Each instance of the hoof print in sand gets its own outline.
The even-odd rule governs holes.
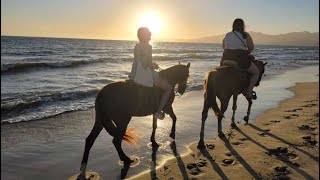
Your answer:
[[[305,140],[305,145],[310,146],[314,146],[318,143],[313,137],[309,136],[305,136],[301,137]]]
[[[287,167],[285,166],[278,166],[274,168],[275,172],[274,175],[275,178],[273,179],[279,179],[283,180],[290,179],[287,175],[289,174],[289,171]]]
[[[197,163],[191,163],[187,165],[187,169],[191,170],[190,171],[190,174],[194,175],[198,175],[202,172],[204,171],[201,169],[201,168],[208,165],[207,164],[207,163],[205,159],[201,159],[203,160]]]
[[[215,147],[215,145],[213,144],[206,144],[206,148],[210,150],[213,150]]]
[[[287,162],[289,162],[293,163],[289,160],[296,160],[298,157],[293,151],[289,152],[289,150],[285,147],[276,147],[278,148],[270,149],[267,151],[265,153],[271,156],[274,155],[278,157],[280,159]]]
[[[297,127],[301,130],[305,130],[312,131],[316,129],[315,127],[312,127],[308,125],[304,124]]]
[[[223,164],[221,164],[225,166],[232,165],[234,164],[234,160],[232,159],[225,159],[221,162],[223,162]]]
[[[232,154],[231,152],[226,152],[225,155],[229,157],[233,155]]]

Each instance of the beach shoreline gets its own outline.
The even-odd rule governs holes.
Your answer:
[[[189,151],[183,155],[178,155],[159,166],[152,172],[145,172],[129,179],[152,179],[156,177],[158,179],[182,179],[186,178],[191,179],[266,179],[283,178],[298,179],[319,179],[319,86],[319,82],[303,82],[287,89],[295,93],[294,97],[283,101],[276,107],[268,110],[260,115],[247,125],[242,124],[236,128],[224,132],[227,137],[211,140],[205,139],[206,149],[202,150],[197,149],[197,142],[192,143],[189,147]]]
[[[18,123],[1,125],[1,156],[2,178],[7,179],[64,179],[78,174],[86,138],[89,134],[94,124],[94,108],[90,108],[89,110],[64,113],[56,116],[37,121],[24,122]],[[140,158],[140,164],[128,170],[127,178],[135,178],[143,172],[149,174],[146,179],[151,178],[152,173],[156,172],[157,178],[160,173],[156,171],[163,169],[171,169],[167,165],[167,159],[176,159],[183,162],[180,157],[184,154],[190,154],[190,150],[186,146],[191,143],[196,141],[199,137],[201,121],[201,113],[203,101],[203,91],[193,91],[187,93],[181,97],[177,97],[173,105],[176,114],[178,118],[177,122],[176,139],[175,143],[169,136],[172,121],[169,116],[163,121],[159,121],[155,140],[163,146],[155,152],[149,147],[152,124],[150,116],[138,118],[134,117],[128,128],[136,128],[140,136],[140,148],[132,148],[123,142],[124,151],[130,156],[135,156]],[[285,88],[293,86],[298,82],[302,82],[306,80],[318,83],[318,67],[306,67],[299,70],[294,70],[270,79],[263,79],[262,85],[257,90],[259,99],[254,102],[250,122],[255,121],[256,117],[278,107],[279,101],[294,97],[294,94]],[[123,166],[119,164],[119,158],[112,143],[112,138],[107,132],[102,131],[91,150],[88,165],[88,171],[92,171],[98,173],[102,179],[119,179]],[[216,126],[217,120],[210,111],[206,126],[205,139],[211,139],[216,138]],[[245,123],[240,116],[244,115],[247,107],[247,103],[243,97],[239,96],[238,107],[235,120],[241,124]],[[228,118],[232,110],[230,106],[226,114],[227,119],[223,119],[223,128],[225,133],[230,127],[230,121]],[[156,157],[157,163],[153,162],[152,157]],[[185,167],[185,175],[190,170]],[[302,72],[304,78],[298,77]],[[21,162],[29,162],[28,165]],[[202,173],[199,177],[205,177]],[[307,91],[311,88],[306,87]],[[168,179],[168,176],[162,178]]]

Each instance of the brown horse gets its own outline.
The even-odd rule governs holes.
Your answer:
[[[209,72],[206,77],[204,87],[204,105],[202,113],[202,122],[200,136],[200,140],[198,144],[198,149],[204,149],[204,130],[205,122],[207,118],[209,109],[212,108],[215,114],[218,118],[218,133],[219,137],[223,137],[224,135],[221,129],[222,129],[221,121],[224,116],[224,114],[227,109],[230,98],[233,96],[233,114],[231,119],[232,121],[231,127],[235,127],[236,125],[234,119],[235,112],[237,108],[237,98],[239,94],[244,92],[249,82],[248,78],[248,74],[241,71],[233,67],[227,66],[222,66],[214,69]],[[258,67],[259,71],[259,78],[256,84],[257,87],[261,80],[261,78],[264,72],[266,63],[258,60],[254,60],[253,63]],[[248,122],[252,104],[252,100],[247,98],[248,103],[248,107],[247,114],[244,118],[245,121]],[[216,101],[217,96],[221,103],[220,110]]]
[[[121,161],[124,161],[124,164],[127,165],[133,162],[123,151],[121,146],[122,140],[128,141],[130,143],[134,142],[135,135],[126,130],[130,121],[133,116],[146,116],[155,113],[158,107],[160,100],[161,90],[155,87],[148,88],[136,84],[131,81],[125,81],[123,82],[117,82],[107,85],[100,90],[96,98],[95,105],[95,110],[96,114],[94,126],[90,134],[86,139],[85,148],[78,179],[85,179],[85,175],[86,167],[90,150],[95,140],[103,128],[112,136],[114,137],[112,141],[117,151]],[[183,65],[179,64],[159,72],[159,76],[167,81],[173,88],[167,103],[164,108],[164,113],[169,114],[173,121],[170,137],[174,139],[175,135],[176,116],[175,115],[172,106],[175,96],[174,88],[178,83],[178,87],[177,91],[181,94],[185,92],[188,76],[189,78],[189,71],[190,63],[187,65]],[[158,146],[155,140],[155,133],[157,126],[157,119],[153,118],[153,131],[150,139],[154,147]]]

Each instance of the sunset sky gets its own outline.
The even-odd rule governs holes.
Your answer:
[[[150,28],[153,32],[153,38],[158,39],[186,39],[223,34],[231,30],[232,23],[235,18],[243,18],[249,31],[261,32],[267,34],[277,34],[302,31],[319,32],[319,0],[1,0],[1,35],[53,37],[85,38],[135,40],[137,28],[143,25],[151,26]]]

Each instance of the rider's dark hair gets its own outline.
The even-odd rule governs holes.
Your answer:
[[[232,28],[232,31],[236,31],[241,33],[244,39],[248,38],[247,37],[247,34],[245,32],[245,28],[244,21],[242,19],[238,18],[234,20]]]

